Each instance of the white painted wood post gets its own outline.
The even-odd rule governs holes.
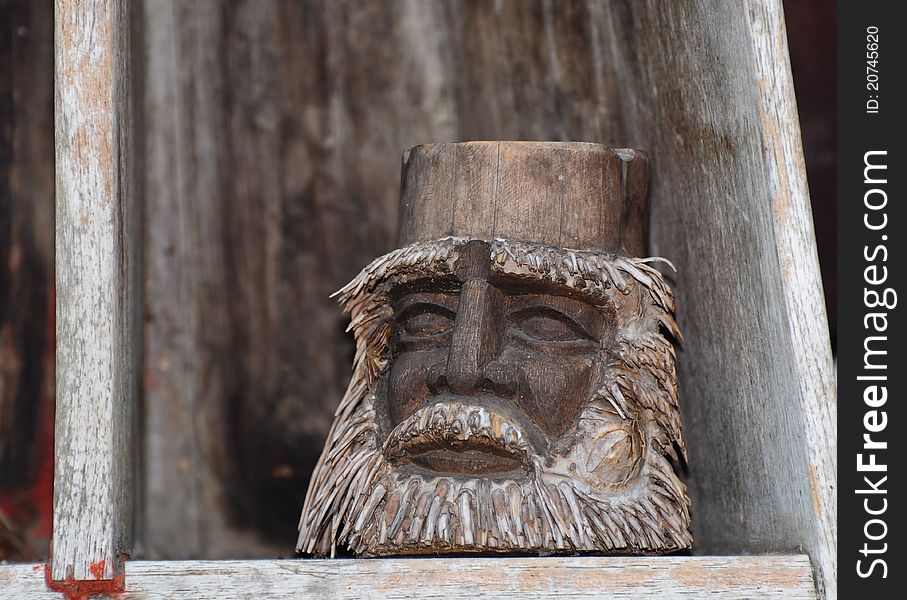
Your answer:
[[[139,339],[137,314],[138,214],[131,193],[129,82],[129,17],[127,0],[59,0],[55,8],[56,279],[56,418],[52,578],[81,580],[112,579],[121,569],[121,556],[129,551],[132,501],[131,417],[136,394],[136,371]]]

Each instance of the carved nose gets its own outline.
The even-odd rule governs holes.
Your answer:
[[[500,314],[500,292],[482,279],[470,279],[463,284],[451,339],[448,359],[446,367],[446,379],[451,392],[465,395],[481,393],[488,385],[485,369],[486,365],[497,357],[500,350],[503,325],[503,318]]]

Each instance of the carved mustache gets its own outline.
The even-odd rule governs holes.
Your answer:
[[[385,455],[390,458],[397,458],[413,448],[439,443],[456,444],[468,441],[493,448],[530,463],[532,448],[521,426],[512,418],[486,407],[466,404],[453,401],[441,401],[418,410],[396,426],[388,436],[383,449]]]

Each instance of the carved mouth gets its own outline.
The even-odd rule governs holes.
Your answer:
[[[407,456],[414,464],[434,471],[473,474],[482,474],[506,472],[530,467],[531,448],[520,426],[512,419],[486,407],[443,401],[419,410],[397,425],[388,437],[384,446],[384,454],[391,459],[397,459]]]
[[[476,474],[502,473],[518,470],[523,466],[523,462],[517,457],[504,451],[498,447],[479,444],[477,440],[471,440],[469,444],[460,444],[452,442],[440,447],[405,447],[406,452],[411,458],[413,463],[421,467],[434,471],[450,473]]]

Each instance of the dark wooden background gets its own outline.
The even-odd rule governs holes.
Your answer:
[[[330,295],[375,256],[395,246],[400,156],[405,147],[424,142],[481,139],[587,140],[630,146],[638,137],[619,116],[628,80],[645,84],[650,76],[619,71],[614,53],[682,17],[681,12],[633,9],[623,1],[608,11],[596,1],[274,2],[210,0],[136,2],[134,42],[139,188],[144,208],[144,386],[141,428],[138,555],[151,558],[289,556],[307,480],[348,377],[353,345]],[[52,2],[0,0],[0,558],[36,560],[44,556],[49,529],[53,370],[53,165]],[[834,5],[826,0],[788,2],[791,49],[800,99],[806,149],[813,193],[826,274],[833,271],[833,192],[822,180],[833,181],[833,80],[815,74],[834,72],[834,21],[811,19]]]
[[[54,161],[53,132],[53,6],[50,1],[0,0],[0,560],[34,560],[46,556],[51,526],[53,468],[54,325]]]

